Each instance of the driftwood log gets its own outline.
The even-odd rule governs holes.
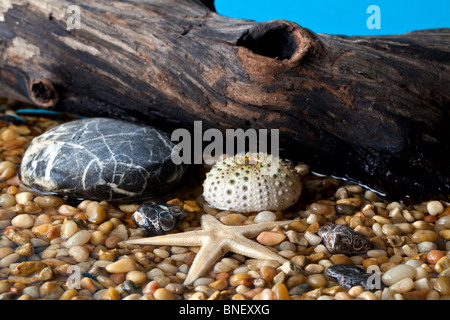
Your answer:
[[[194,121],[202,120],[204,128],[279,129],[281,146],[293,157],[310,165],[314,170],[356,180],[391,196],[450,193],[450,29],[422,30],[403,35],[368,37],[349,37],[314,33],[292,22],[276,20],[263,23],[224,17],[216,13],[212,0],[129,0],[123,1],[7,0],[0,2],[0,95],[46,108],[92,116],[104,116],[142,122],[169,130],[182,127],[192,129]],[[68,21],[73,17],[72,4],[80,7],[80,29],[67,29]]]

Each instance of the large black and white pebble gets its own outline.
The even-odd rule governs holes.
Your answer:
[[[133,214],[133,218],[136,223],[139,227],[144,228],[147,232],[152,233],[158,233],[167,232],[177,227],[180,222],[188,215],[181,207],[160,202],[155,202],[151,203],[140,205],[137,210]]]
[[[355,286],[360,286],[367,290],[371,291],[381,289],[385,287],[381,282],[380,277],[376,273],[368,272],[365,270],[356,266],[348,264],[340,264],[334,265],[328,267],[326,271],[327,275],[337,280],[339,285],[346,289],[350,289]]]
[[[55,193],[68,196],[93,200],[103,200],[117,202],[129,202],[146,200],[165,195],[174,190],[184,174],[185,166],[174,164],[171,158],[171,153],[174,146],[169,135],[155,128],[107,118],[92,118],[68,122],[56,127],[33,139],[25,153],[21,165],[21,179],[24,184],[42,191]]]
[[[351,228],[349,226],[337,224],[328,225],[320,227],[317,233],[322,238],[325,245],[329,252],[335,254],[363,254],[370,250],[372,246],[370,242],[363,236],[357,233]]]

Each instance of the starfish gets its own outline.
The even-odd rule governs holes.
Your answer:
[[[276,260],[283,264],[289,261],[260,244],[249,239],[254,237],[263,231],[271,229],[275,226],[288,224],[293,221],[288,221],[266,222],[254,224],[237,226],[228,226],[223,224],[211,215],[206,214],[201,217],[201,230],[197,230],[181,233],[129,240],[123,244],[154,245],[193,246],[202,246],[196,255],[186,278],[184,284],[191,284],[213,265],[215,261],[227,252],[234,252],[248,257],[265,260]]]

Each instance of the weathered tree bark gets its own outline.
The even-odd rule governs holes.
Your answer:
[[[313,169],[338,176],[351,178],[393,196],[423,193],[448,194],[450,189],[450,106],[450,29],[424,30],[396,36],[350,37],[314,33],[294,23],[286,21],[255,22],[224,17],[214,11],[213,1],[187,0],[132,0],[122,1],[8,0],[0,3],[0,95],[48,108],[91,116],[106,116],[157,125],[169,130],[179,127],[192,128],[194,120],[203,120],[203,128],[232,128],[279,129],[281,145],[290,155],[311,165]],[[65,12],[70,4],[81,7],[81,28],[68,31],[66,22],[73,12]]]

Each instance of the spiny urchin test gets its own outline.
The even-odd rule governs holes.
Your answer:
[[[302,186],[302,182],[300,177],[294,169],[293,164],[265,153],[248,153],[246,154],[238,154],[233,157],[227,157],[217,162],[208,173],[203,185],[203,195],[206,201],[211,205],[219,209],[241,212],[257,212],[265,210],[270,210],[274,211],[288,208],[297,202],[301,194]]]

